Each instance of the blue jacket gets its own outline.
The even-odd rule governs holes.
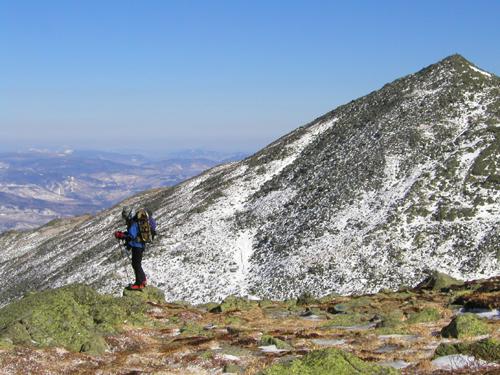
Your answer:
[[[139,238],[139,226],[137,222],[133,221],[130,225],[125,233],[126,237],[127,235],[126,244],[127,246],[137,248],[144,248],[144,243],[141,242]]]

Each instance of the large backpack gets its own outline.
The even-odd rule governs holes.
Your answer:
[[[135,220],[137,221],[139,229],[139,238],[141,242],[146,243],[151,243],[153,240],[156,233],[156,223],[154,219],[150,213],[145,208],[141,208],[136,211]]]

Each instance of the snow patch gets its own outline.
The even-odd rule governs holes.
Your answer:
[[[475,71],[489,78],[492,76],[491,74],[482,70],[471,65],[470,64],[470,68]]]
[[[236,258],[235,260],[238,265],[238,269],[236,277],[236,282],[241,285],[241,289],[245,291],[248,290],[247,285],[246,276],[249,272],[250,258],[253,253],[253,246],[252,244],[255,233],[255,230],[251,231],[244,231],[239,234],[236,240],[235,246],[237,250],[235,253]]]
[[[466,355],[459,354],[450,355],[444,356],[437,358],[431,362],[433,366],[439,369],[452,371],[461,369],[466,368],[471,368],[475,369],[483,367],[492,366],[498,367],[498,365],[494,363],[489,363],[485,361],[480,359],[476,359],[475,357]]]

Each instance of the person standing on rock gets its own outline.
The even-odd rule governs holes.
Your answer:
[[[122,217],[125,221],[128,229],[124,232],[118,231],[114,233],[115,238],[125,241],[125,245],[132,254],[132,265],[135,276],[135,282],[127,287],[133,290],[138,290],[142,289],[146,286],[147,282],[146,276],[142,267],[142,260],[144,251],[146,247],[146,243],[151,242],[155,235],[156,223],[149,212],[142,208],[136,211],[132,208],[125,206],[122,211]]]

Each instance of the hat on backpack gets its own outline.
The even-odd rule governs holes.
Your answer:
[[[128,220],[132,219],[135,215],[135,210],[132,208],[128,206],[125,206],[122,210],[122,218],[126,220]]]

